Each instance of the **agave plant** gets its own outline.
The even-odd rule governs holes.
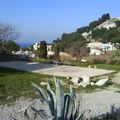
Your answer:
[[[82,113],[80,111],[80,107],[79,102],[74,93],[73,92],[71,85],[70,86],[70,93],[66,94],[63,91],[60,84],[60,81],[55,78],[54,77],[55,81],[55,88],[56,86],[55,94],[52,90],[49,84],[47,84],[47,88],[46,91],[34,83],[33,82],[31,83],[38,92],[39,93],[41,102],[45,105],[45,109],[43,109],[37,110],[36,108],[32,107],[31,108],[34,112],[34,116],[39,116],[40,120],[83,120],[83,119],[85,120],[85,116],[86,112]],[[29,120],[32,120],[28,114],[26,109],[24,113],[25,117]],[[35,120],[35,118],[37,118],[38,117],[34,117],[34,119]],[[87,111],[87,113],[89,112],[91,111]]]

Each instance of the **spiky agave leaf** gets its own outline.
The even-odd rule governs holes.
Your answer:
[[[73,101],[73,107],[74,105],[72,115],[73,120],[77,117],[77,115],[79,112],[79,102],[77,98],[76,97],[75,95]]]
[[[72,117],[73,105],[73,101],[71,97],[70,102],[67,115],[67,119],[70,120],[71,116]]]
[[[44,120],[48,117],[45,111],[41,109],[42,110],[38,110],[33,107],[30,108],[34,111],[34,112],[40,116],[41,120]]]
[[[25,119],[28,120],[32,120],[30,116],[28,115],[27,110],[27,108],[24,113]]]
[[[52,114],[53,116],[56,108],[56,98],[54,93],[51,89],[50,85],[48,83],[47,85],[47,89],[48,99],[48,103]]]
[[[84,116],[82,115],[85,115],[80,113],[79,116],[74,120],[83,120]]]
[[[26,109],[30,106],[27,106],[23,108],[16,112],[17,114],[22,112],[26,110],[28,110]]]
[[[63,115],[64,103],[64,93],[62,89],[61,88],[59,80],[56,80],[55,78],[56,92],[56,102],[57,108],[56,113],[57,111],[56,115],[57,113],[57,120],[61,119],[62,120],[63,119]]]
[[[31,84],[36,90],[37,91],[39,92],[40,97],[42,97],[43,101],[46,100],[44,101],[48,101],[48,100],[47,96],[45,92],[42,88],[35,84],[36,83],[31,82]]]
[[[62,116],[64,116],[64,120],[70,120],[72,113],[73,103],[72,105],[72,100],[71,96],[67,95],[65,95],[64,100],[64,112],[63,110],[64,115]]]
[[[36,89],[39,93],[40,97],[42,97],[43,101],[44,101],[44,105],[46,105],[46,109],[49,116],[52,116],[52,113],[51,109],[52,109],[50,101],[51,101],[50,96],[50,94],[49,94],[40,87],[39,86],[32,82],[32,84]]]
[[[71,84],[70,87],[70,93],[69,93],[64,96],[64,93],[61,87],[60,82],[58,79],[57,81],[55,77],[54,77],[56,89],[56,97],[53,91],[51,89],[49,84],[47,84],[47,90],[46,92],[41,88],[35,84],[33,82],[32,84],[36,89],[45,102],[44,102],[46,105],[45,110],[46,108],[45,112],[46,110],[46,115],[41,113],[44,111],[37,111],[36,109],[32,108],[37,114],[40,113],[40,115],[46,116],[46,118],[42,118],[42,119],[51,120],[82,120],[84,116],[84,112],[82,115],[79,108],[80,106],[78,100],[73,92]]]
[[[74,96],[73,90],[71,84],[70,86],[70,93],[65,95],[64,100],[64,119],[66,120],[70,120],[70,119],[72,116],[73,107],[75,106],[73,104],[74,100],[73,102]],[[66,112],[65,113],[65,111],[66,111]],[[66,114],[66,115],[65,116],[65,114]]]
[[[88,114],[92,111],[88,110],[84,112],[81,114],[79,111],[79,114],[77,118],[74,120],[81,120],[86,119],[86,114]]]
[[[71,84],[70,85],[70,93],[73,93],[73,90]]]
[[[69,95],[73,100],[75,96],[75,92],[74,94],[71,84],[70,87],[70,92],[65,94],[65,95]]]
[[[70,95],[73,99],[75,97],[75,93],[73,91],[71,84],[70,85]]]

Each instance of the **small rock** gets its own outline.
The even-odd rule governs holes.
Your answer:
[[[94,82],[90,82],[90,85],[93,86],[96,84]]]
[[[10,99],[13,98],[13,96],[9,96],[5,99],[8,100]]]
[[[48,85],[46,84],[48,83],[44,82],[39,83],[44,86],[44,85]]]

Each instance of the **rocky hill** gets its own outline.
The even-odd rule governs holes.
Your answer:
[[[116,30],[117,31],[116,34],[118,31],[119,26],[120,28],[120,18],[112,18],[108,20],[107,20],[99,25],[92,29],[89,29],[91,30],[87,32],[83,32],[82,35],[88,42],[94,42],[97,40],[95,39],[93,34],[96,32],[98,32],[98,35],[97,33],[96,37],[100,37],[99,36],[101,33],[101,31],[103,35],[107,33],[105,32],[109,32],[106,34],[108,35],[110,31],[112,35],[113,34],[114,37],[115,33],[112,33],[113,29],[115,31]],[[97,41],[99,41],[98,39]],[[112,36],[111,37],[112,39]]]
[[[109,30],[110,28],[114,28],[117,27],[116,21],[119,21],[120,19],[120,18],[112,18],[109,20],[107,20],[96,27],[97,28],[102,29],[100,28],[105,28]]]
[[[81,27],[76,30],[75,32],[69,33],[63,33],[62,36],[53,41],[53,47],[57,45],[58,47],[59,45],[60,51],[65,52],[70,52],[74,49],[78,48],[78,46],[84,46],[87,44],[85,43],[92,42],[96,42],[94,41],[106,43],[108,42],[115,43],[120,43],[120,18],[111,18],[109,14],[109,13],[105,14],[104,14],[97,20],[90,22],[88,26]]]

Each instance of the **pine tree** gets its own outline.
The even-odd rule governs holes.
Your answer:
[[[38,49],[38,57],[41,58],[47,58],[47,45],[46,41],[41,41],[40,43],[40,47]]]

